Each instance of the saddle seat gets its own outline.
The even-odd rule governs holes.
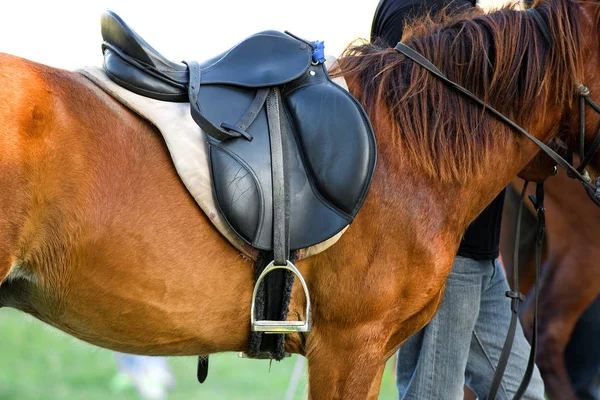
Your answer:
[[[251,36],[225,52],[202,63],[190,62],[178,63],[168,60],[149,45],[112,12],[108,11],[102,17],[104,69],[108,77],[119,85],[137,94],[162,101],[189,102],[192,117],[207,136],[210,171],[215,202],[228,225],[247,243],[255,249],[270,251],[282,246],[290,250],[305,249],[324,242],[339,233],[350,224],[364,201],[372,179],[376,160],[375,139],[368,119],[360,104],[346,91],[332,81],[322,63],[313,61],[313,44],[284,33],[273,31],[261,32]],[[285,216],[286,244],[277,239],[280,220],[277,215]]]
[[[312,60],[312,50],[310,45],[278,31],[264,31],[251,36],[239,44],[219,55],[199,64],[202,71],[201,84],[228,84],[252,88],[278,86],[297,78],[307,70]],[[160,100],[188,102],[187,89],[189,78],[187,65],[171,61],[159,53],[134,31],[114,12],[106,11],[101,18],[101,30],[104,41],[103,48],[105,59],[105,69],[130,90],[136,93]],[[138,67],[132,70],[131,65]]]

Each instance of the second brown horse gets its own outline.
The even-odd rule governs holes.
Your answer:
[[[600,209],[588,199],[581,185],[569,178],[562,170],[557,176],[549,179],[545,182],[546,224],[546,239],[544,244],[542,276],[540,282],[539,323],[539,347],[536,361],[544,380],[549,399],[577,399],[565,366],[564,353],[576,323],[586,309],[600,294],[600,248],[595,244],[600,236]],[[501,250],[507,274],[511,276],[513,269],[512,251],[514,247],[515,221],[514,207],[507,205],[503,220]],[[527,237],[522,237],[520,253],[520,287],[523,292],[529,292],[534,282],[534,262],[533,245]],[[525,306],[521,316],[522,325],[527,336],[532,338],[533,304],[530,300]],[[523,180],[514,180],[513,187],[516,191],[520,191]],[[521,229],[521,235],[530,235],[531,230]]]

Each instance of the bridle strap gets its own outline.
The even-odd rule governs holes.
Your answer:
[[[560,166],[571,176],[582,182],[584,186],[588,187],[595,192],[595,187],[589,183],[589,178],[582,174],[562,157],[554,151],[548,146],[497,110],[480,99],[467,89],[456,83],[448,78],[430,62],[419,53],[404,44],[399,42],[394,49],[429,71],[451,87],[472,100],[481,106],[500,120],[532,141],[543,151]]]
[[[582,85],[579,87],[580,93],[580,147],[581,155],[583,158],[577,169],[580,173],[583,173],[584,169],[589,163],[600,146],[600,127],[594,140],[587,153],[584,151],[585,137],[585,105],[588,104],[600,115],[600,107],[588,97],[590,92],[588,88]]]

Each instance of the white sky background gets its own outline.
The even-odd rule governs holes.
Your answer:
[[[308,40],[324,40],[326,53],[338,56],[347,44],[358,38],[368,38],[372,19],[378,0],[183,0],[178,1],[132,0],[0,0],[0,52],[13,54],[46,64],[67,69],[73,69],[86,65],[101,65],[102,59],[101,51],[100,16],[105,9],[111,9],[121,16],[127,24],[163,55],[176,61],[193,60],[201,61],[225,50],[251,34],[267,29],[286,30]],[[481,6],[495,6],[503,0],[479,0]]]

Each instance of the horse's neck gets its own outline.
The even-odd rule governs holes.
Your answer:
[[[374,190],[381,192],[384,199],[387,195],[391,200],[382,203],[395,208],[387,210],[387,215],[395,215],[394,223],[407,227],[412,226],[414,235],[426,241],[438,241],[446,246],[453,244],[458,245],[461,237],[468,226],[525,166],[534,158],[539,149],[533,143],[514,132],[507,136],[506,141],[482,160],[481,173],[471,176],[463,182],[444,183],[428,176],[427,173],[416,168],[407,161],[408,157],[403,157],[394,146],[379,146],[380,155],[378,168],[383,178],[374,182]],[[526,127],[541,140],[547,140],[552,129],[558,122],[558,113],[555,119],[545,116],[545,121],[535,122]],[[502,125],[498,121],[498,129],[509,129]],[[496,134],[498,130],[493,130],[487,134]],[[385,139],[380,137],[379,142],[384,143]],[[386,224],[391,223],[388,217]]]

